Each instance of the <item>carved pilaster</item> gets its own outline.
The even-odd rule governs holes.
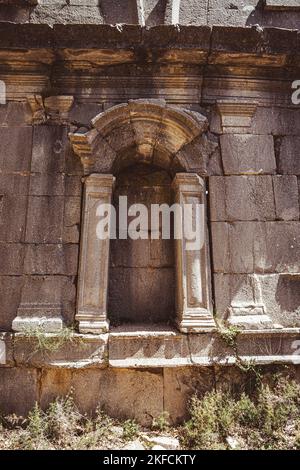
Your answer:
[[[211,330],[215,328],[215,324],[212,313],[211,301],[208,241],[206,230],[205,216],[205,181],[196,174],[188,173],[178,173],[174,179],[173,183],[173,187],[175,191],[175,202],[181,206],[183,217],[181,217],[182,233],[184,234],[184,217],[185,205],[192,205],[194,211],[196,211],[197,204],[203,216],[198,219],[202,225],[201,230],[202,242],[192,250],[189,250],[187,246],[187,239],[183,236],[179,239],[175,240],[177,292],[176,304],[177,316],[177,321],[180,331],[185,332],[202,332]]]
[[[107,331],[109,325],[107,315],[108,267],[109,269],[109,253],[110,239],[101,239],[97,237],[97,225],[99,221],[99,216],[97,216],[97,210],[100,204],[110,204],[115,178],[111,175],[93,174],[86,178],[85,183],[83,210],[83,222],[80,257],[78,303],[76,319],[79,323],[79,331],[82,333],[98,333]]]

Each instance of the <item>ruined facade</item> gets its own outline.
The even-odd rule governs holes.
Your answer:
[[[300,5],[299,0],[210,0],[68,0],[0,0],[0,410],[24,414],[38,401],[42,406],[73,389],[75,401],[83,411],[92,411],[99,405],[114,416],[135,418],[146,424],[165,410],[174,422],[185,417],[187,399],[192,393],[216,387],[242,385],[243,375],[233,364],[250,361],[268,367],[278,364],[288,365],[298,374],[300,334],[300,218],[299,205],[300,171],[300,100],[296,93],[300,83]],[[118,195],[127,195],[129,201],[149,204],[197,201],[205,206],[205,243],[198,251],[188,252],[181,240],[98,240],[96,233],[98,203],[113,203],[118,212]],[[66,328],[74,328],[76,333],[62,341]],[[54,340],[61,346],[46,348],[42,344]]]

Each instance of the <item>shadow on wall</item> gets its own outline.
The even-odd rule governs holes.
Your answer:
[[[145,25],[149,27],[163,24],[200,25],[247,26],[276,27],[294,29],[300,29],[300,4],[299,0],[179,0],[98,0],[98,2],[81,1],[71,3],[70,0],[61,1],[59,7],[50,0],[38,4],[36,0],[20,0],[13,3],[4,4],[0,1],[0,21],[10,21],[18,23],[38,23],[53,24],[57,23],[116,24],[134,24]]]
[[[112,0],[100,0],[99,3],[100,9],[103,15],[104,22],[108,24],[122,23],[135,24],[144,24],[149,27],[165,23],[166,11],[168,0],[151,0],[143,1],[141,5],[143,5],[143,12],[139,6],[139,2],[136,0],[129,0],[125,1],[123,0],[112,2]]]
[[[111,0],[99,0],[99,6],[104,19],[104,23],[109,24],[123,23],[134,24],[139,24],[137,8],[137,4],[136,0],[130,0],[126,1],[122,0],[114,2]]]
[[[258,25],[262,27],[277,27],[291,29],[300,29],[300,1],[298,6],[296,0],[295,1],[295,7],[289,6],[291,7],[286,6],[286,2],[283,0],[281,1],[282,7],[273,8],[271,7],[267,9],[266,6],[266,0],[259,0],[256,6],[254,11],[252,11],[246,21],[245,26],[251,26]]]
[[[282,312],[296,312],[300,307],[300,275],[283,275],[279,277],[277,286],[275,298],[278,305],[279,305]]]

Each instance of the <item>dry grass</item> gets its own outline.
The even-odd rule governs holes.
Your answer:
[[[26,419],[14,416],[0,418],[0,449],[24,450],[41,449],[103,449],[110,450],[122,448],[129,441],[138,438],[147,446],[143,440],[145,433],[167,434],[179,436],[182,449],[300,449],[300,385],[288,377],[275,376],[271,384],[258,383],[257,388],[251,396],[244,393],[237,395],[228,392],[212,391],[201,397],[193,396],[190,405],[190,419],[182,426],[178,428],[171,427],[165,414],[154,420],[152,430],[141,429],[132,419],[121,422],[114,420],[98,410],[93,418],[79,412],[71,396],[54,401],[45,412],[36,405]]]

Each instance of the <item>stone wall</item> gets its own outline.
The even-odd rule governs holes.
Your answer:
[[[219,136],[224,176],[212,176],[209,183],[215,289],[217,315],[223,316],[230,315],[235,322],[235,316],[245,315],[244,320],[258,324],[256,315],[268,314],[274,325],[299,326],[300,258],[299,245],[299,195],[298,140],[299,124],[293,122],[293,112],[288,109],[259,109],[254,114],[250,128],[232,128]],[[262,321],[268,323],[269,319],[262,317]],[[272,119],[275,114],[278,122]]]
[[[28,119],[31,114],[28,104],[12,102],[1,106],[1,126],[0,130],[1,142],[0,160],[1,164],[0,183],[1,216],[0,245],[1,254],[0,275],[1,305],[0,330],[10,330],[13,319],[16,315],[16,308],[31,308],[40,303],[45,305],[55,313],[58,308],[67,325],[73,323],[76,293],[76,284],[81,206],[81,168],[69,154],[69,146],[66,127],[62,125],[32,125]]]
[[[248,375],[237,368],[212,367],[208,368],[172,368],[143,370],[131,369],[109,369],[101,370],[89,369],[85,370],[22,368],[11,368],[1,369],[0,393],[1,399],[1,413],[23,415],[27,413],[38,403],[44,409],[58,397],[67,396],[73,389],[73,398],[82,413],[92,413],[100,406],[107,414],[120,419],[134,419],[143,425],[151,426],[153,419],[160,416],[164,413],[168,413],[171,423],[180,423],[187,418],[187,404],[192,396],[196,393],[200,396],[210,390],[230,390],[236,393],[244,391],[251,391],[255,383],[254,376]],[[293,367],[286,369],[278,366],[264,368],[264,376],[266,381],[276,372],[289,373],[299,381],[299,368]]]
[[[300,22],[300,10],[298,0],[201,0],[118,0],[113,2],[109,0],[0,0],[0,15],[1,21],[6,21],[54,24],[56,23],[114,24],[120,23],[145,25],[150,27],[161,24],[204,25],[246,26],[253,25],[298,29]]]
[[[78,26],[12,25],[0,24],[1,79],[7,86],[7,103],[0,105],[0,330],[0,407],[6,412],[27,413],[36,399],[44,406],[57,395],[66,394],[73,386],[76,400],[83,410],[91,411],[100,403],[108,412],[118,416],[134,417],[147,424],[163,410],[170,412],[174,421],[185,416],[187,398],[193,393],[229,384],[242,389],[244,379],[233,365],[240,360],[261,364],[290,364],[297,373],[300,305],[299,198],[300,160],[299,155],[300,109],[291,103],[291,82],[300,77],[299,34],[295,31],[252,28],[208,28],[165,26],[146,30],[140,27]],[[185,118],[193,116],[205,129],[205,136],[191,142],[178,152],[182,135],[172,132],[167,143],[187,165],[186,170],[200,173],[207,185],[208,213],[211,259],[207,264],[212,273],[213,298],[216,321],[224,320],[246,330],[237,337],[237,344],[228,348],[220,330],[198,335],[179,333],[177,329],[138,331],[112,331],[99,335],[77,335],[54,354],[42,353],[12,323],[16,317],[35,319],[46,318],[54,329],[77,325],[75,320],[78,283],[83,177],[90,160],[90,147],[81,141],[82,162],[70,143],[69,132],[81,135],[95,131],[91,122],[98,114],[135,99],[164,99],[174,113],[185,110]],[[102,172],[111,173],[110,159],[126,137],[126,129],[114,129],[114,134],[100,147]],[[28,5],[33,16],[36,8],[52,10],[52,5]],[[283,12],[270,4],[268,12]],[[82,7],[71,2],[67,9]],[[84,347],[77,344],[78,336]]]

